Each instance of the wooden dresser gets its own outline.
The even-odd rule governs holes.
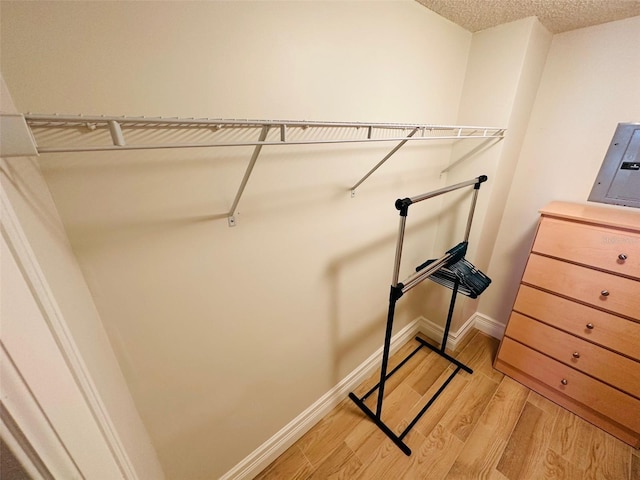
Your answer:
[[[495,363],[495,368],[636,448],[640,448],[640,211],[627,208],[613,208],[554,202],[543,209],[535,240]]]

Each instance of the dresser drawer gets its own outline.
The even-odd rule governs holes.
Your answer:
[[[551,218],[543,218],[540,225],[532,251],[620,274],[640,279],[640,233],[630,232]]]
[[[596,307],[636,319],[640,318],[640,281],[625,278],[531,253],[522,281],[528,284],[565,296],[569,297]],[[602,292],[609,293],[605,297]]]
[[[506,335],[544,354],[628,393],[640,399],[640,363],[568,334],[513,311],[508,324]]]
[[[537,289],[526,285],[521,285],[514,305],[513,310],[519,312],[584,339],[640,361],[640,323],[616,316]]]
[[[554,391],[571,398],[635,432],[640,432],[640,401],[576,370],[529,348],[505,336],[502,342],[499,354],[500,361],[505,363],[544,384]]]

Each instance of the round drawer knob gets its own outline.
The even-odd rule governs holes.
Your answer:
[[[626,254],[621,253],[621,254],[618,255],[618,259],[622,262],[623,262],[628,258]]]
[[[607,289],[601,291],[601,296],[602,296],[606,297],[610,295],[610,293]]]
[[[561,381],[562,386],[563,385],[567,385],[568,384],[568,380],[563,378]]]
[[[580,353],[578,352],[573,352],[572,356],[574,356],[572,357],[576,359],[580,358]]]
[[[588,323],[587,325],[586,323],[586,328],[591,330],[594,329],[594,325],[592,323]]]

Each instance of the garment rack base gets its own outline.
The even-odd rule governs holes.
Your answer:
[[[427,348],[454,364],[456,367],[439,388],[423,407],[417,415],[412,419],[404,430],[398,434],[394,433],[392,429],[382,421],[382,419],[364,403],[367,398],[377,391],[380,384],[377,384],[361,397],[356,396],[353,392],[349,393],[349,398],[388,436],[407,456],[411,456],[411,449],[404,443],[403,439],[432,405],[457,374],[462,370],[473,375],[473,370],[453,357],[444,352],[444,348],[439,348],[416,336],[415,339],[420,345],[409,354],[392,370],[386,375],[385,380],[387,380],[401,368],[419,351],[424,348]]]

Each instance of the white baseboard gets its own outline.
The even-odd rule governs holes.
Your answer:
[[[492,337],[500,340],[504,336],[504,332],[506,327],[505,325],[490,317],[486,315],[476,312],[472,317],[474,327]]]
[[[382,346],[333,388],[279,431],[223,476],[219,480],[248,480],[252,479],[299,439],[345,398],[347,394],[368,378],[379,365],[382,357]],[[469,318],[462,327],[455,332],[449,332],[447,343],[449,349],[454,350],[459,343],[474,327],[495,338],[501,338],[504,331],[504,326],[487,316],[477,313]],[[392,353],[407,342],[411,338],[418,333],[422,333],[435,341],[440,342],[444,332],[444,328],[423,317],[418,317],[392,337],[391,346]]]
[[[223,476],[219,480],[248,480],[253,478],[300,438],[325,416],[356,387],[369,377],[380,364],[382,353],[382,346],[333,388],[279,431]],[[418,332],[423,318],[420,317],[409,324],[393,336],[390,349],[392,353],[396,351]]]
[[[447,341],[447,348],[451,350],[455,350],[461,341],[471,330],[474,327],[475,315],[467,320],[456,332],[449,331]],[[423,317],[419,317],[418,321],[419,331],[438,343],[442,341],[444,332],[444,328]]]

